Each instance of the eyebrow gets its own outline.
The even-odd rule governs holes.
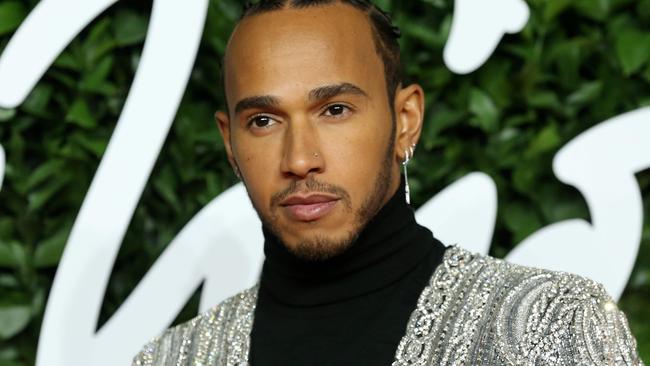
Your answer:
[[[308,98],[310,102],[317,102],[325,100],[344,94],[350,94],[368,97],[368,95],[364,90],[357,86],[348,82],[344,82],[339,84],[326,85],[312,89],[309,93]],[[234,111],[235,115],[240,113],[245,110],[250,109],[257,109],[276,108],[280,103],[280,99],[271,95],[262,95],[258,96],[253,96],[244,98],[237,103]]]
[[[235,109],[235,114],[238,114],[244,110],[251,109],[262,109],[276,107],[281,103],[278,98],[273,96],[267,95],[263,96],[254,96],[245,98],[241,100],[236,104]]]
[[[346,94],[350,94],[363,96],[368,97],[367,93],[362,89],[356,85],[349,83],[345,82],[343,83],[323,86],[314,89],[309,92],[309,101],[315,102],[329,99],[339,95]]]

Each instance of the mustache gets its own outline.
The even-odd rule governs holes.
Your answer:
[[[271,207],[277,207],[279,203],[292,194],[301,193],[307,194],[312,193],[329,193],[337,196],[349,206],[350,200],[350,196],[348,192],[340,186],[319,181],[313,178],[309,178],[304,181],[292,181],[288,187],[274,194],[271,198]]]

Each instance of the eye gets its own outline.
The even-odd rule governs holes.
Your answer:
[[[326,116],[331,117],[340,117],[347,113],[348,113],[352,110],[348,106],[341,104],[332,104],[334,105],[327,106],[323,114]]]
[[[249,128],[262,128],[260,129],[268,128],[274,124],[277,123],[272,117],[265,115],[256,115],[249,119],[248,124]]]

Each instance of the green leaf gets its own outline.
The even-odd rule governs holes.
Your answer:
[[[544,21],[549,22],[559,15],[571,5],[572,0],[554,0],[552,1],[544,1],[545,5],[543,15],[544,13]]]
[[[542,109],[551,109],[553,110],[561,108],[561,103],[556,93],[549,91],[543,90],[535,91],[529,95],[528,94],[527,100],[528,104],[533,107]]]
[[[392,4],[392,0],[377,0],[376,2],[377,6],[386,11],[390,11],[391,9]]]
[[[27,198],[28,199],[28,203],[27,207],[30,212],[33,212],[38,210],[43,206],[48,203],[52,197],[62,189],[67,183],[67,179],[61,179],[59,180],[52,181],[52,183],[47,185],[42,189],[29,194]]]
[[[431,81],[431,86],[438,88],[442,87],[448,84],[453,78],[453,73],[446,67],[437,67],[432,69],[427,72],[425,70],[425,79]]]
[[[90,152],[97,158],[101,158],[106,148],[108,143],[108,139],[103,136],[99,136],[91,135],[80,133],[75,133],[71,139],[80,146],[81,146],[86,150]]]
[[[526,158],[532,158],[537,156],[548,152],[553,151],[559,147],[562,141],[559,135],[556,123],[551,123],[545,127],[534,137],[530,143],[526,152]]]
[[[631,75],[637,71],[647,62],[650,55],[650,34],[634,29],[626,29],[617,34],[616,39],[616,53],[625,75]]]
[[[0,4],[0,36],[4,35],[13,31],[19,26],[27,15],[27,11],[25,7],[22,2],[16,1],[6,1],[1,3]]]
[[[79,71],[83,68],[78,62],[78,60],[73,56],[71,52],[65,51],[59,55],[55,60],[53,65],[57,67],[74,71]]]
[[[0,287],[9,288],[17,288],[21,285],[20,284],[18,280],[16,276],[5,274],[4,275],[0,274]]]
[[[436,45],[437,39],[436,35],[431,31],[430,27],[418,23],[412,22],[404,22],[402,28],[402,32],[412,38],[419,40],[423,43],[428,46],[434,47]]]
[[[79,79],[71,76],[66,73],[59,70],[54,69],[50,71],[50,75],[52,79],[59,83],[67,89],[71,89],[73,90],[77,88]]]
[[[91,27],[89,34],[82,47],[83,57],[85,61],[85,66],[88,70],[92,70],[99,59],[115,48],[116,45],[109,30],[111,25],[110,18],[103,18]]]
[[[650,19],[650,0],[642,0],[637,2],[637,13],[640,18],[646,20]]]
[[[27,327],[31,318],[31,310],[29,306],[13,305],[8,306],[0,306],[0,339],[9,339],[20,332]]]
[[[587,82],[582,84],[579,89],[574,92],[567,97],[567,104],[574,106],[582,106],[590,102],[599,97],[602,91],[603,87],[603,82],[599,80],[597,81],[593,81]]]
[[[535,189],[535,185],[538,179],[538,168],[534,166],[527,164],[520,163],[522,164],[514,170],[514,173],[512,179],[513,184],[517,191],[528,194]]]
[[[647,82],[650,82],[650,65],[648,65],[645,69],[643,73],[642,74],[643,79]]]
[[[26,257],[25,251],[22,245],[16,242],[4,243],[0,242],[0,268],[19,268],[25,263]]]
[[[18,361],[14,361],[13,360],[9,361],[2,361],[0,362],[0,366],[29,366],[27,365],[29,364]]]
[[[80,84],[80,90],[94,92],[105,95],[109,95],[115,92],[116,88],[106,81],[106,80],[112,69],[113,65],[113,57],[108,56],[101,59],[98,65],[97,65],[84,76]]]
[[[506,118],[503,122],[504,126],[513,127],[528,124],[534,123],[537,119],[536,114],[532,111],[527,112],[527,113],[519,115],[512,115]]]
[[[470,92],[470,96],[468,109],[474,114],[476,118],[472,120],[472,124],[476,125],[486,132],[495,132],[498,128],[499,113],[497,108],[491,97],[484,92],[478,89],[472,89]]]
[[[147,23],[144,17],[132,11],[123,11],[118,13],[112,25],[115,41],[118,46],[127,46],[140,43],[145,39],[147,31]]]
[[[447,5],[446,0],[421,0],[421,1],[430,5],[437,8],[443,9]]]
[[[429,119],[424,127],[422,138],[422,141],[427,149],[434,147],[435,141],[440,133],[442,131],[461,122],[466,115],[466,113],[459,111],[446,108],[438,108],[440,109],[435,109],[429,112]]]
[[[163,169],[160,174],[158,178],[153,183],[156,190],[172,207],[178,211],[180,208],[180,203],[177,197],[176,188],[176,179],[172,170],[170,169]]]
[[[97,123],[95,119],[91,113],[89,108],[85,100],[81,99],[77,99],[72,105],[69,110],[65,118],[66,121],[73,123],[81,127],[90,129],[96,127]]]
[[[16,349],[14,348],[3,348],[5,349],[0,348],[0,366],[6,366],[11,365],[9,366],[18,365],[13,363],[8,363],[7,359],[8,360],[14,360],[18,358],[18,353]],[[21,366],[25,366],[23,365],[21,364]]]
[[[2,217],[4,218],[0,218],[0,238],[8,238],[12,236],[16,225],[13,217]]]
[[[31,310],[32,314],[38,314],[42,313],[45,307],[46,301],[46,289],[42,287],[38,287],[32,294],[32,297],[30,302]]]
[[[64,227],[58,231],[53,235],[40,243],[37,247],[34,256],[34,264],[37,268],[56,267],[63,253],[70,231],[70,227]]]
[[[55,178],[56,174],[60,174],[60,173],[65,163],[61,160],[50,160],[41,165],[37,168],[34,171],[29,177],[26,184],[26,189],[30,190],[32,189],[49,178]]]
[[[575,40],[559,40],[556,44],[549,45],[549,52],[545,55],[546,59],[554,63],[558,69],[556,73],[554,73],[561,85],[571,86],[578,82],[580,75],[579,71],[582,64],[582,54],[581,49],[583,46]]]
[[[443,46],[446,41],[448,40],[451,30],[451,29],[453,18],[452,14],[446,14],[441,23],[440,22],[439,33],[437,39],[436,45],[439,46]]]
[[[16,111],[15,109],[6,109],[0,108],[0,122],[5,122],[10,120],[15,117]]]
[[[517,243],[523,240],[529,235],[541,227],[542,223],[537,214],[527,205],[520,203],[512,203],[507,205],[503,210],[502,218],[507,228],[508,228],[513,232],[514,236],[513,240]]]
[[[574,0],[573,6],[579,13],[595,20],[602,21],[606,19],[609,13],[610,7],[610,0]]]
[[[546,222],[558,222],[563,220],[580,218],[589,220],[589,213],[587,207],[579,197],[567,194],[564,188],[549,184],[542,187],[534,193],[534,198],[537,205],[540,209]]]
[[[215,22],[221,20],[226,19],[233,22],[237,20],[239,16],[240,8],[236,3],[224,1],[220,1],[218,2],[210,2],[209,16],[214,15],[208,19],[214,19]]]
[[[37,116],[44,116],[48,114],[47,108],[53,94],[53,87],[50,85],[45,84],[41,85],[37,85],[32,91],[29,95],[25,102],[22,104],[21,109],[29,113],[33,114]]]

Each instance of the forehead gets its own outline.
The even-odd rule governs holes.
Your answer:
[[[367,90],[384,86],[383,64],[377,54],[368,17],[362,12],[349,5],[341,4],[333,4],[300,9],[285,9],[268,12],[246,18],[235,29],[229,43],[225,59],[225,83],[228,100],[234,102],[239,99],[255,95],[276,95],[280,97],[306,93],[314,87],[341,82],[351,82]]]

